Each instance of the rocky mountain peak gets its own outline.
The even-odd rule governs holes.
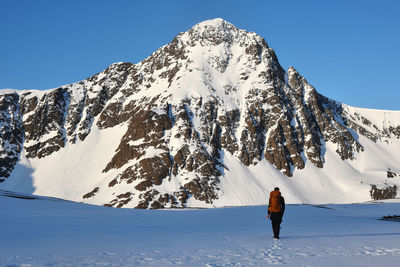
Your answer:
[[[187,42],[193,46],[197,41],[201,41],[201,44],[206,45],[217,45],[223,42],[232,43],[235,36],[237,36],[240,31],[238,28],[222,19],[218,18],[217,19],[209,20],[199,23],[194,26],[186,32],[181,34],[180,39]]]
[[[192,28],[210,27],[222,27],[226,25],[227,24],[231,25],[231,26],[236,28],[235,26],[221,18],[213,18],[215,19],[206,20],[199,23],[193,26]]]
[[[315,91],[315,88],[311,86],[305,78],[292,66],[290,66],[287,72],[287,81],[289,86],[293,89],[297,90],[297,94],[298,93],[303,96],[308,95],[310,92]]]
[[[230,45],[234,43],[240,44],[241,46],[248,45],[254,42],[265,48],[268,48],[266,41],[261,37],[253,32],[248,32],[244,30],[238,28],[232,24],[220,18],[204,21],[195,25],[190,29],[187,32],[181,33],[176,37],[184,43],[190,46],[194,46],[199,44],[202,46],[217,46],[223,43]]]

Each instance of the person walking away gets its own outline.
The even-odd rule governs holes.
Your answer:
[[[267,219],[270,218],[275,239],[279,239],[280,227],[285,208],[285,202],[283,197],[280,192],[278,187],[276,187],[270,194]]]

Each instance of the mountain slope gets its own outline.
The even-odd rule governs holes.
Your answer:
[[[172,42],[162,47],[138,64],[124,63],[113,64],[104,71],[83,81],[47,91],[4,91],[0,99],[1,108],[2,180],[1,188],[59,197],[72,200],[117,207],[158,208],[262,204],[266,198],[266,191],[279,185],[292,202],[344,202],[363,201],[370,198],[371,184],[378,188],[399,185],[400,163],[396,154],[400,147],[400,112],[366,110],[347,106],[322,96],[292,67],[285,73],[274,52],[263,38],[254,33],[241,30],[220,18],[197,24],[188,31],[177,35]]]

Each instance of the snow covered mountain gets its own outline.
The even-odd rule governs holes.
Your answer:
[[[85,80],[50,90],[2,90],[0,94],[0,189],[45,195],[89,203],[117,207],[157,208],[170,207],[205,207],[264,204],[269,191],[275,186],[280,187],[289,203],[334,203],[357,202],[383,197],[395,197],[400,183],[400,112],[362,109],[348,106],[321,95],[292,66],[286,71],[281,67],[275,54],[263,38],[254,33],[239,29],[222,19],[214,19],[197,24],[188,31],[177,35],[172,42],[162,47],[138,64],[116,63],[99,73]]]

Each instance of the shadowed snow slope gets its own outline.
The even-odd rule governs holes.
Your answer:
[[[31,200],[26,194],[22,200],[18,195],[0,191],[0,235],[1,241],[0,266],[173,266],[177,265],[190,266],[266,266],[274,264],[285,264],[285,266],[397,266],[400,253],[400,238],[399,223],[378,220],[383,216],[394,214],[399,211],[400,203],[378,203],[318,206],[306,205],[288,205],[282,225],[280,241],[273,241],[270,222],[265,219],[266,211],[265,206],[206,209],[164,210],[139,210],[115,209],[40,197]]]

